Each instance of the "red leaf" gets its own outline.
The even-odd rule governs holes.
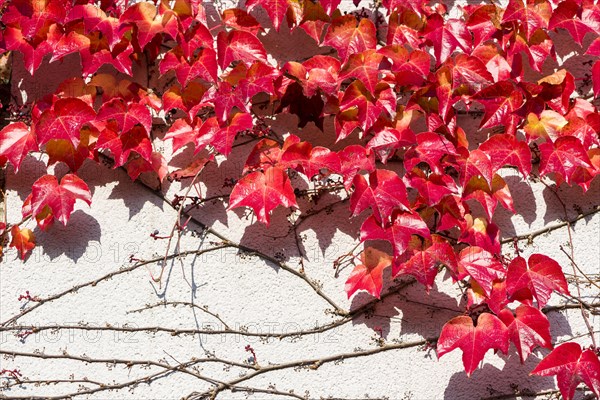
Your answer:
[[[189,143],[193,143],[195,144],[199,136],[199,129],[203,121],[198,118],[191,125],[184,119],[177,119],[171,126],[164,137],[164,140],[173,139],[173,152],[177,152],[182,147]],[[195,146],[195,152],[200,150],[201,146]],[[211,138],[204,145],[210,143]]]
[[[350,54],[347,62],[340,73],[339,79],[343,80],[352,77],[361,81],[370,92],[375,96],[375,88],[380,79],[379,78],[380,69],[379,67],[384,57],[383,55],[378,53],[374,50],[367,50],[362,52]]]
[[[481,90],[482,86],[493,82],[493,78],[486,68],[482,61],[476,57],[468,56],[464,54],[458,54],[455,59],[452,69],[452,88],[455,89],[463,85],[467,87],[474,92]]]
[[[545,30],[536,30],[527,42],[524,37],[519,34],[514,33],[512,39],[507,42],[505,46],[507,60],[513,64],[513,71],[511,74],[512,77],[518,76],[522,77],[523,72],[521,62],[522,64],[521,52],[524,52],[528,57],[530,66],[538,72],[542,72],[544,62],[549,58],[556,59],[554,44],[551,38]]]
[[[477,246],[471,246],[462,250],[459,255],[459,264],[482,288],[488,297],[491,293],[494,280],[500,280],[504,279],[505,273],[505,268],[491,253]]]
[[[499,253],[501,249],[498,226],[492,222],[488,221],[485,217],[479,217],[473,218],[471,214],[465,214],[463,220],[463,224],[461,227],[462,232],[458,240],[463,243],[467,243],[473,246],[477,246],[493,254]],[[484,205],[487,212],[490,212],[490,204]],[[487,200],[495,202],[495,199],[491,198]]]
[[[406,188],[402,180],[395,172],[387,170],[378,169],[369,175],[369,182],[361,175],[357,175],[354,179],[354,185],[355,189],[350,198],[350,209],[355,217],[370,206],[373,210],[373,214],[379,223],[387,223],[392,215],[393,210],[398,209],[404,211],[410,211],[410,205],[407,196]]]
[[[409,260],[398,265],[395,264],[393,273],[395,277],[401,274],[408,274],[412,276],[420,283],[426,287],[427,293],[433,287],[435,279],[438,273],[438,262],[434,256],[428,251],[416,251]]]
[[[406,152],[404,163],[406,170],[412,170],[415,166],[421,162],[426,162],[434,173],[439,174],[443,174],[442,162],[446,156],[458,155],[453,144],[443,136],[434,132],[425,132],[417,135],[418,146],[410,149]]]
[[[467,186],[463,190],[463,200],[475,199],[481,203],[486,213],[488,220],[491,220],[497,205],[497,199],[493,196],[488,183],[483,178],[477,177],[470,180]]]
[[[588,55],[597,56],[595,57],[600,57],[600,37],[598,37],[591,43],[587,50],[585,54]]]
[[[565,400],[571,400],[579,383],[583,382],[598,396],[600,396],[600,362],[597,355],[591,350],[586,350],[582,351],[581,347],[578,343],[568,342],[557,347],[538,364],[531,374],[543,376],[551,376],[556,375],[558,386],[562,395]]]
[[[523,94],[509,81],[502,81],[487,87],[475,94],[472,98],[485,106],[485,113],[480,126],[482,128],[491,128],[502,125],[506,127],[507,132],[512,132],[521,120],[514,112],[521,107],[523,100]]]
[[[24,38],[21,30],[10,27],[6,27],[3,32],[3,37],[6,50],[19,50],[23,55],[24,63],[25,67],[32,76],[38,68],[46,55],[52,52],[52,44],[50,40],[43,41],[34,47]]]
[[[195,79],[200,78],[209,82],[213,82],[217,81],[217,74],[218,70],[216,56],[216,52],[212,49],[205,48],[199,51],[197,56],[191,59],[189,63],[181,57],[178,57],[174,51],[167,52],[160,64],[160,72],[163,74],[170,70],[174,70],[177,78],[182,87],[186,87],[189,83]]]
[[[461,230],[466,228],[465,216],[468,211],[467,204],[463,202],[460,196],[452,194],[443,197],[435,207],[436,210],[439,214],[440,218],[436,228],[437,231],[447,230],[458,226]]]
[[[379,298],[382,288],[383,274],[383,270],[392,264],[392,257],[384,252],[378,250],[372,247],[367,247],[360,255],[361,264],[356,265],[346,282],[345,289],[349,299],[357,290],[364,290],[373,296]]]
[[[338,152],[341,163],[341,173],[344,178],[344,185],[347,190],[349,190],[356,174],[362,170],[369,172],[375,171],[375,158],[373,152],[359,145],[351,145]]]
[[[301,142],[289,146],[281,156],[281,161],[297,168],[306,175],[308,179],[312,179],[314,176],[319,175],[323,176],[330,173],[339,173],[341,169],[340,160],[338,154],[324,147],[317,146],[313,148],[309,142]]]
[[[501,168],[507,165],[512,165],[517,167],[524,177],[527,177],[531,171],[532,166],[531,157],[531,152],[526,142],[517,140],[513,135],[507,134],[491,136],[487,141],[480,145],[479,149],[489,155],[492,165],[492,172],[495,173]]]
[[[134,51],[134,49],[131,43],[127,41],[122,41],[117,44],[113,50],[105,49],[101,49],[93,53],[90,52],[90,49],[83,49],[80,53],[82,61],[83,71],[83,75],[93,75],[101,67],[106,64],[112,65],[116,70],[125,74],[132,76],[132,60],[130,57]]]
[[[549,22],[548,29],[555,30],[558,28],[566,29],[577,43],[581,46],[585,35],[590,32],[593,33],[595,27],[597,30],[597,25],[594,27],[583,22],[578,16],[581,3],[573,0],[566,0],[559,3],[556,9],[555,9]]]
[[[215,117],[212,117],[203,122],[198,118],[194,121],[193,125],[189,125],[185,120],[181,119],[176,121],[171,127],[165,136],[165,140],[169,139],[173,139],[173,149],[176,151],[188,143],[193,143],[195,148],[194,154],[196,154],[212,142],[219,130],[219,123]]]
[[[473,326],[473,321],[471,317],[465,316],[455,317],[444,325],[437,343],[437,348],[438,358],[451,351],[457,348],[461,349],[463,353],[462,359],[465,370],[469,377],[483,359],[486,352],[490,349],[498,349],[506,353],[508,349],[508,330],[501,320],[492,314],[484,313],[478,317],[476,326]]]
[[[600,146],[600,137],[597,132],[600,132],[600,114],[594,113],[587,114],[585,117],[577,117],[573,109],[567,116],[569,121],[560,130],[560,136],[573,136],[580,140],[585,150],[586,149],[590,149],[595,144]]]
[[[516,213],[516,210],[514,208],[513,198],[506,182],[499,174],[495,174],[492,181],[491,190],[492,196],[500,202],[504,208],[513,212]],[[489,219],[493,218],[490,214]]]
[[[432,206],[440,202],[442,198],[451,193],[457,193],[458,190],[454,181],[450,176],[446,175],[430,174],[427,176],[419,169],[415,168],[411,173],[409,186],[417,190],[419,196],[422,197],[427,205]]]
[[[243,171],[244,174],[260,169],[265,170],[270,167],[279,165],[287,169],[287,165],[280,162],[284,151],[294,144],[300,143],[300,138],[294,135],[289,135],[285,140],[283,146],[274,140],[265,138],[259,141],[254,147],[247,158]]]
[[[251,115],[247,113],[236,113],[225,126],[219,129],[216,133],[211,143],[217,151],[226,156],[228,156],[232,149],[234,141],[238,133],[253,128],[253,120]]]
[[[508,328],[510,340],[513,342],[520,356],[521,363],[524,363],[528,356],[535,347],[539,346],[547,348],[552,348],[550,332],[550,324],[546,316],[539,310],[533,307],[526,305],[520,305],[516,310],[516,319],[510,309],[504,309],[499,312],[498,316]]]
[[[38,179],[32,186],[31,203],[31,212],[33,216],[37,218],[39,214],[43,214],[45,206],[49,208],[53,216],[66,225],[71,214],[76,200],[79,199],[85,201],[88,205],[91,204],[91,194],[88,187],[83,180],[73,174],[67,174],[61,180],[60,185],[55,176],[49,175],[45,175]]]
[[[111,151],[115,161],[115,168],[123,165],[127,162],[132,151],[138,154],[148,161],[150,161],[152,152],[152,144],[147,133],[143,127],[139,126],[135,126],[130,130],[119,135],[116,126],[109,126],[103,130],[98,138],[97,145],[97,149],[105,148]]]
[[[247,104],[247,99],[242,94],[239,86],[235,87],[226,81],[219,81],[217,85],[212,86],[205,94],[201,101],[204,101],[212,102],[214,105],[215,113],[220,122],[226,121],[234,107],[237,107],[240,111],[249,112]]]
[[[130,6],[121,16],[119,21],[123,24],[128,24],[132,25],[138,42],[141,49],[144,49],[148,43],[150,43],[155,36],[164,32],[168,34],[172,39],[176,39],[178,29],[177,20],[173,12],[169,11],[161,15],[158,9],[151,2],[141,2]]]
[[[466,24],[470,32],[472,32],[474,39],[474,46],[477,48],[484,42],[491,38],[498,30],[494,23],[494,22],[498,20],[499,7],[493,4],[483,4],[479,5],[465,5],[465,11],[468,16]]]
[[[266,93],[271,95],[275,93],[273,82],[280,76],[280,71],[266,64],[256,60],[247,71],[246,77],[240,80],[238,84],[242,94],[242,98],[250,99],[258,93]]]
[[[279,31],[280,26],[283,21],[291,1],[289,0],[246,0],[246,6],[249,12],[253,10],[257,5],[261,5],[263,9],[267,12],[276,30]]]
[[[378,52],[389,58],[392,62],[391,70],[394,74],[396,79],[396,84],[400,86],[419,87],[425,82],[430,71],[431,63],[431,56],[424,51],[418,50],[409,51],[404,48],[397,45],[392,45],[379,49]]]
[[[12,241],[11,239],[10,247],[16,248],[18,252],[21,259],[24,260],[27,255],[35,246],[35,235],[31,230],[26,228],[20,229],[18,225],[14,225],[11,229]]]
[[[324,8],[326,6],[325,2],[320,1],[318,2],[308,2],[304,1],[303,6],[304,8],[301,22],[299,23],[299,27],[305,31],[309,36],[315,40],[315,42],[319,43],[323,35],[325,28],[330,21],[330,16],[325,11]],[[334,2],[338,2],[341,0],[331,0]],[[298,17],[294,22],[298,23]]]
[[[61,1],[53,0],[41,1],[22,0],[18,1],[11,1],[8,9],[4,11],[3,22],[7,22],[18,23],[23,33],[29,40],[35,36],[47,26],[53,22],[62,23],[65,17],[66,12],[68,9]]]
[[[335,115],[335,125],[337,141],[343,140],[351,134],[356,129],[360,127],[364,133],[369,130],[375,123],[377,119],[384,109],[367,89],[361,81],[355,80],[346,90],[340,102],[339,112]]]
[[[53,62],[57,60],[60,60],[69,54],[74,53],[78,53],[85,49],[90,47],[90,39],[84,35],[72,31],[67,34],[62,36],[54,46],[53,51],[53,55],[49,62]]]
[[[433,244],[426,250],[437,262],[446,266],[455,281],[463,279],[467,274],[458,263],[455,252],[451,245],[448,242],[436,235],[432,235]]]
[[[375,132],[373,138],[368,142],[366,147],[374,151],[384,164],[389,158],[395,154],[395,150],[403,147],[413,145],[416,141],[416,137],[413,131],[409,129],[400,130],[387,126],[382,127],[377,125],[372,128]]]
[[[535,298],[540,308],[546,305],[553,290],[555,290],[565,294],[569,294],[568,285],[561,268],[559,264],[551,258],[541,254],[532,254],[529,259],[529,269],[524,258],[520,257],[515,258],[509,265],[507,273],[507,290],[510,298],[522,301],[526,301]]]
[[[382,227],[375,217],[371,216],[364,221],[361,227],[360,234],[361,242],[368,240],[384,240],[391,243],[394,250],[394,256],[399,257],[406,251],[412,235],[416,234],[426,238],[430,237],[429,229],[425,223],[418,214],[406,213],[397,213],[392,219],[392,223]]]
[[[80,130],[85,123],[90,123],[94,121],[96,117],[95,111],[84,101],[77,98],[66,98],[57,100],[51,109],[44,111],[35,125],[35,131],[40,144],[44,144],[51,139],[63,139],[70,140],[73,145],[77,147],[80,141]]]
[[[238,30],[244,30],[256,35],[262,30],[260,24],[254,17],[250,15],[245,11],[238,8],[233,8],[222,11],[222,22],[226,25]]]
[[[172,172],[168,176],[170,180],[178,181],[185,178],[191,178],[195,176],[200,173],[209,162],[214,158],[212,156],[209,158],[199,158],[192,161],[189,165],[185,167]]]
[[[330,15],[336,10],[341,2],[341,0],[321,0],[319,1],[323,6],[324,10]]]
[[[119,23],[118,19],[111,16],[107,16],[105,12],[100,8],[91,4],[78,4],[71,9],[65,19],[65,23],[75,21],[81,19],[84,25],[86,36],[94,32],[101,32],[103,36],[107,38],[110,49],[120,40],[119,33]]]
[[[366,18],[361,18],[359,22],[352,14],[334,18],[331,24],[328,28],[323,41],[323,45],[330,46],[336,49],[340,58],[344,63],[351,54],[355,54],[368,50],[375,49],[377,42],[375,26],[372,21]]]
[[[71,171],[77,171],[83,163],[90,155],[90,149],[82,141],[78,147],[74,147],[70,141],[62,139],[53,139],[48,142],[45,147],[45,151],[49,157],[48,166],[58,162],[64,162],[69,167]]]
[[[224,70],[234,61],[242,61],[248,66],[257,60],[267,63],[267,57],[266,52],[260,40],[254,34],[244,31],[237,31],[235,30],[228,33],[223,31],[218,34],[217,41],[217,47],[219,66]]]
[[[566,114],[570,107],[570,97],[575,89],[574,76],[565,69],[562,69],[539,80],[537,83],[541,86],[542,90],[538,95],[541,99],[545,100],[550,107],[561,114]]]
[[[182,91],[178,85],[174,85],[162,95],[162,109],[168,112],[174,109],[179,109],[187,113],[189,120],[193,120],[199,110],[204,106],[209,104],[200,102],[206,93],[207,88],[199,83],[195,82],[190,82],[183,91]]]
[[[328,95],[332,95],[337,94],[338,84],[338,76],[341,66],[339,60],[328,56],[317,55],[301,64],[294,62],[288,62],[284,67],[284,71],[288,74],[299,80],[302,85],[304,95],[309,98],[315,95],[319,89]]]
[[[522,0],[510,0],[507,6],[503,16],[502,22],[515,22],[522,25],[527,38],[528,39],[538,29],[546,29],[552,13],[552,8],[549,2],[545,0],[526,0],[525,4]]]
[[[424,21],[418,13],[409,8],[402,7],[398,10],[394,10],[389,17],[389,24],[386,42],[389,45],[398,45],[402,46],[406,44],[410,45],[413,48],[417,48],[421,47],[423,41],[421,33],[424,25]]]
[[[488,297],[484,291],[478,283],[474,280],[470,280],[469,285],[470,286],[467,290],[467,310],[474,310],[476,306],[483,304],[487,304],[488,307],[493,313],[498,314],[509,302],[506,292],[506,282],[503,280],[495,280],[493,283],[491,292]]]
[[[11,162],[14,167],[16,172],[18,172],[21,162],[30,151],[38,151],[36,136],[29,127],[22,122],[15,122],[4,127],[0,132],[0,157],[4,156]]]
[[[184,56],[190,61],[194,58],[194,54],[200,47],[203,51],[207,49],[211,50],[211,56],[215,55],[213,48],[214,39],[210,31],[206,26],[205,23],[197,23],[191,28],[181,34],[180,30],[177,40],[182,50]],[[216,68],[216,60],[213,60],[210,64],[215,63],[215,70]]]
[[[592,69],[591,74],[593,83],[593,87],[594,95],[596,98],[600,97],[600,61],[596,61],[593,66]]]
[[[552,110],[545,110],[540,113],[539,117],[534,113],[529,113],[527,117],[527,122],[524,128],[528,140],[534,140],[539,137],[554,140],[560,136],[559,133],[568,123],[567,119],[562,115]]]
[[[161,153],[157,152],[152,152],[150,159],[147,160],[141,156],[130,160],[126,165],[126,169],[129,176],[132,180],[137,179],[142,172],[153,172],[157,175],[159,186],[168,174],[167,161]]]
[[[458,169],[460,177],[460,184],[464,187],[474,177],[481,177],[490,185],[493,177],[492,165],[490,159],[486,153],[478,149],[475,149],[468,153],[468,158],[458,158]]]
[[[436,65],[440,65],[458,48],[467,53],[470,52],[472,41],[471,35],[467,29],[463,21],[456,19],[445,19],[440,15],[436,13],[431,15],[428,19],[425,32],[425,36],[431,43],[433,47],[436,60]]]
[[[543,143],[539,147],[541,155],[540,168],[539,167],[540,175],[543,176],[553,172],[561,179],[565,180],[569,185],[573,180],[573,176],[577,171],[577,167],[590,168],[591,162],[581,143],[577,138],[570,136],[565,136],[557,139],[554,143],[550,142]]]
[[[114,120],[117,124],[119,131],[126,132],[130,130],[136,125],[140,125],[145,128],[146,132],[149,133],[152,131],[152,117],[148,108],[144,105],[133,103],[126,103],[121,98],[116,98],[102,105],[98,113],[97,120],[102,121]]]
[[[287,207],[297,207],[295,196],[289,178],[283,169],[276,167],[272,167],[267,169],[264,173],[258,171],[250,173],[239,180],[231,192],[228,210],[244,206],[252,208],[259,221],[269,225],[271,211],[280,205]]]

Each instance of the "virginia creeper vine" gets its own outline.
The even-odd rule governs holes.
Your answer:
[[[551,350],[531,374],[557,377],[559,392],[570,400],[580,382],[600,397],[600,352],[588,313],[598,313],[598,303],[581,300],[579,281],[598,286],[576,263],[571,235],[573,223],[600,210],[581,210],[577,219],[569,220],[567,206],[555,190],[561,185],[578,185],[586,192],[600,171],[600,4],[592,0],[509,0],[504,7],[494,2],[464,5],[452,18],[446,5],[422,0],[353,1],[360,10],[342,14],[339,0],[247,0],[244,7],[218,9],[218,18],[209,20],[204,3],[192,0],[130,2],[122,0],[1,0],[0,52],[21,55],[26,71],[35,78],[40,65],[76,57],[80,65],[80,76],[62,81],[56,91],[38,99],[16,99],[4,107],[5,126],[0,132],[0,167],[17,175],[25,158],[42,153],[49,168],[62,162],[69,172],[56,177],[52,167],[37,179],[22,206],[22,220],[0,222],[0,255],[7,242],[25,260],[36,245],[34,226],[48,231],[56,219],[66,226],[77,200],[92,205],[91,189],[77,174],[83,163],[107,161],[126,170],[132,180],[149,175],[160,185],[168,180],[187,183],[187,188],[168,203],[178,211],[171,233],[151,232],[153,239],[167,241],[164,256],[151,260],[131,259],[133,265],[54,296],[26,293],[18,298],[32,304],[0,325],[0,331],[13,331],[22,338],[45,329],[134,330],[126,327],[50,326],[16,325],[19,318],[49,302],[147,264],[165,265],[168,260],[230,247],[273,264],[303,281],[330,306],[337,319],[329,325],[314,328],[315,332],[345,324],[408,285],[418,284],[430,291],[442,270],[464,291],[464,308],[445,324],[438,337],[407,343],[385,343],[373,350],[273,365],[260,365],[261,357],[249,344],[250,363],[212,358],[181,363],[83,358],[87,363],[144,364],[159,369],[142,379],[116,385],[80,380],[95,387],[72,395],[88,394],[138,384],[177,370],[213,384],[211,391],[190,393],[188,399],[214,397],[226,390],[305,398],[273,388],[251,388],[241,384],[268,371],[299,367],[315,369],[328,362],[389,350],[434,344],[438,357],[461,348],[465,372],[471,376],[488,350],[517,353],[523,363],[537,346]],[[344,288],[349,296],[366,290],[375,300],[359,309],[347,310],[337,304],[303,270],[287,263],[284,255],[271,255],[232,241],[195,219],[190,213],[208,201],[226,201],[229,210],[247,207],[257,223],[270,224],[273,209],[289,208],[289,230],[303,259],[299,229],[305,220],[324,212],[348,212],[361,222],[358,247],[335,262],[336,271],[352,266]],[[540,180],[554,193],[564,210],[564,221],[556,226],[508,239],[493,221],[498,205],[516,214],[511,189],[504,178],[511,169],[525,180]],[[561,309],[546,305],[555,291],[575,302],[564,307],[579,309],[588,327],[586,348],[573,341],[553,346],[547,313]],[[226,195],[206,198],[199,188],[205,167],[230,156],[234,147],[252,144],[237,175],[223,183],[232,190]],[[275,59],[268,49],[266,30],[300,30],[320,51],[306,59]],[[564,250],[572,270],[541,253],[522,258],[518,243],[566,226],[571,247]],[[560,34],[589,59],[584,76],[574,76],[556,55],[555,40]],[[249,370],[246,375],[228,382],[215,380],[193,370],[201,362],[218,362]],[[180,238],[190,222],[199,225],[213,238],[212,247],[198,251],[179,251]],[[229,328],[217,314],[203,309],[226,326],[221,332],[143,327],[137,330],[186,334],[249,334]],[[294,132],[277,132],[272,126],[278,115],[295,114],[298,124]],[[193,148],[194,157],[185,168],[174,168],[169,162],[183,148]],[[389,269],[403,283],[382,294],[384,270]],[[302,132],[309,123],[321,129],[327,140],[311,141]],[[469,132],[459,117],[466,114],[480,120],[478,132]],[[18,370],[2,370],[0,374],[19,384],[29,383]],[[338,197],[337,203],[319,208],[317,203],[325,195]],[[515,246],[516,258],[503,253],[502,244]],[[33,354],[2,350],[5,355],[28,358]],[[272,333],[273,338],[291,337],[305,332]],[[67,354],[41,357],[78,358]],[[162,281],[162,271],[152,279]]]

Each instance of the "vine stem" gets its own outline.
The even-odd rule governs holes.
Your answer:
[[[574,243],[573,243],[571,223],[569,220],[566,204],[558,194],[557,191],[558,188],[554,185],[554,187],[550,187],[547,183],[540,179],[540,181],[556,198],[561,206],[562,207],[567,228],[570,252],[570,255],[564,251],[561,245],[561,250],[568,256],[573,270],[573,274],[576,279],[574,283],[577,291],[577,298],[582,299],[580,286],[578,280],[577,270],[581,270],[577,267],[576,267],[574,251]],[[580,311],[585,323],[594,348],[596,349],[597,347],[594,330],[589,320],[588,314],[584,308],[583,304],[580,304]]]
[[[600,205],[594,207],[590,210],[583,213],[578,214],[575,218],[553,225],[536,230],[525,234],[513,236],[505,239],[501,240],[501,244],[506,244],[510,243],[514,241],[531,240],[536,237],[553,231],[573,224],[578,221],[585,218],[600,212]]]
[[[321,289],[318,284],[313,281],[302,271],[298,271],[285,263],[278,260],[274,257],[258,250],[232,241],[222,234],[216,231],[185,211],[181,211],[181,215],[185,215],[192,222],[202,228],[204,232],[208,233],[220,240],[229,247],[235,248],[247,254],[256,256],[305,281],[315,292],[319,296],[333,307],[335,314],[343,316],[348,314],[348,311],[341,307],[326,294]],[[138,183],[144,188],[160,198],[174,209],[177,210],[177,207],[162,194],[154,190],[142,183]]]
[[[363,357],[392,350],[405,349],[423,346],[426,346],[437,341],[437,337],[433,338],[415,341],[385,344],[371,349],[345,353],[319,358],[300,360],[286,363],[276,364],[260,367],[256,370],[246,375],[225,383],[218,385],[215,389],[200,393],[194,392],[185,397],[186,400],[197,400],[205,398],[209,398],[214,399],[221,392],[231,387],[243,382],[254,378],[265,373],[275,371],[293,368],[305,368],[315,370],[325,364],[335,362],[339,362],[349,359]]]
[[[176,209],[177,213],[177,219],[171,230],[169,235],[164,257],[159,276],[156,279],[151,273],[152,280],[159,283],[159,287],[162,287],[162,282],[161,282],[164,271],[166,267],[166,263],[173,237],[177,231],[178,240],[177,241],[177,247],[179,247],[181,236],[181,230],[182,228],[180,223],[185,201],[199,176],[202,170],[202,167],[194,176],[183,197],[179,205]]]
[[[115,276],[134,271],[139,268],[163,260],[162,255],[161,257],[148,260],[142,260],[131,266],[122,268],[95,279],[75,286],[56,294],[45,298],[41,298],[32,306],[24,310],[18,314],[1,323],[0,322],[0,327],[5,327],[15,322],[19,319],[45,304],[61,298],[66,295],[74,293],[83,288],[96,286],[100,282],[107,280]],[[175,253],[168,256],[168,259],[190,255],[198,255],[230,247],[228,244],[223,244],[207,249],[197,250]]]
[[[573,267],[577,269],[583,276],[586,280],[586,281],[599,289],[600,289],[600,285],[599,285],[584,272],[578,265],[572,257],[564,248],[561,244],[559,247],[562,253],[566,256],[567,256],[571,263]],[[576,274],[573,277],[578,278]]]

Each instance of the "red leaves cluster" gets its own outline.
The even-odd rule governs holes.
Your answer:
[[[83,76],[64,81],[55,93],[31,104],[31,123],[15,122],[0,130],[0,166],[10,161],[16,172],[29,152],[45,152],[50,166],[61,161],[72,171],[59,181],[50,174],[39,178],[22,210],[45,230],[55,218],[66,224],[77,199],[90,203],[89,189],[75,174],[84,162],[108,155],[134,179],[144,172],[154,172],[160,181],[197,176],[216,152],[227,157],[241,135],[256,141],[230,195],[229,208],[250,207],[259,221],[268,225],[272,211],[279,206],[299,208],[291,176],[299,174],[307,183],[337,176],[350,201],[350,215],[363,220],[359,237],[366,245],[345,286],[349,296],[361,289],[380,297],[383,285],[383,270],[391,265],[391,276],[410,275],[430,290],[443,267],[455,281],[468,281],[468,316],[456,317],[444,327],[438,345],[439,356],[460,347],[467,374],[471,374],[489,348],[506,352],[511,341],[524,361],[535,346],[551,347],[547,321],[541,310],[553,291],[569,292],[559,264],[540,253],[508,262],[501,254],[499,228],[491,221],[499,204],[514,213],[513,195],[500,170],[515,167],[525,179],[533,173],[587,189],[600,170],[600,114],[592,99],[600,94],[600,7],[591,0],[509,0],[505,10],[493,4],[466,5],[458,18],[448,18],[446,5],[419,0],[383,0],[384,24],[338,10],[339,0],[247,0],[244,8],[223,9],[220,21],[209,21],[201,3],[192,0],[128,3],[119,1],[11,0],[2,11],[0,50],[21,52],[28,72],[34,75],[41,64],[79,56]],[[307,60],[274,60],[263,43],[265,28],[254,16],[258,7],[267,12],[275,31],[287,24],[291,31],[300,29],[329,55],[319,54]],[[560,355],[558,347],[548,365],[541,363],[535,373],[558,375],[560,389],[567,398],[580,380],[597,392],[597,368],[591,352],[567,348],[569,357]],[[556,32],[568,33],[576,45],[591,58],[589,97],[574,99],[578,79],[564,69],[549,71],[548,59],[556,59],[553,38]],[[276,136],[258,115],[260,108],[292,114],[298,117],[298,131]],[[189,166],[169,172],[168,160],[156,149],[161,139],[172,142],[173,151],[192,145],[195,157]],[[127,79],[115,78],[115,71],[131,76],[142,62],[156,65],[166,87],[144,87]],[[303,138],[301,129],[310,122],[323,129],[326,118],[333,124],[332,148],[319,146]],[[34,244],[33,232],[11,225],[11,244],[24,257]],[[481,114],[482,144],[461,127],[465,113]],[[162,139],[152,136],[153,123],[162,118],[170,125]],[[388,242],[390,252],[375,249],[372,241]]]

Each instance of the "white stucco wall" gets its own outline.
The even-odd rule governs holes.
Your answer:
[[[245,345],[253,346],[259,366],[273,369],[238,384],[242,387],[290,392],[310,398],[473,399],[512,393],[515,389],[539,392],[556,389],[553,379],[527,376],[547,350],[537,351],[522,366],[513,347],[509,356],[487,354],[481,367],[469,379],[463,371],[459,349],[437,360],[435,351],[418,346],[400,347],[438,335],[444,322],[461,313],[460,293],[442,273],[429,295],[418,285],[410,285],[381,301],[371,311],[323,332],[282,339],[263,339],[238,333],[210,333],[226,329],[264,334],[307,330],[343,319],[331,313],[332,308],[303,278],[254,256],[241,256],[233,248],[168,261],[161,286],[152,282],[151,275],[160,272],[157,263],[136,268],[129,255],[144,261],[165,255],[167,240],[154,240],[149,234],[169,235],[177,214],[163,199],[182,192],[178,184],[169,185],[159,194],[140,184],[133,184],[123,171],[88,162],[78,171],[93,193],[92,208],[79,204],[66,228],[56,223],[47,233],[34,229],[39,244],[25,263],[19,260],[15,251],[8,249],[0,266],[0,323],[5,323],[36,303],[17,300],[25,292],[47,299],[82,284],[82,288],[47,302],[15,321],[19,325],[64,326],[56,330],[48,329],[19,338],[9,324],[0,329],[0,369],[17,369],[29,380],[89,380],[115,385],[163,372],[154,380],[121,390],[107,390],[84,397],[99,399],[175,399],[210,389],[210,384],[195,376],[164,368],[201,359],[188,370],[218,381],[230,382],[254,370],[221,362],[253,364]],[[363,293],[348,300],[343,287],[351,268],[344,269],[336,279],[332,261],[354,247],[361,219],[350,220],[346,204],[340,204],[307,220],[298,233],[304,237],[305,273],[337,304],[350,311],[371,300]],[[276,209],[270,229],[254,223],[240,211],[226,212],[224,202],[214,202],[192,213],[194,217],[225,237],[274,257],[281,253],[288,267],[299,271],[299,259],[293,234],[289,234],[285,209]],[[564,214],[560,205],[545,187],[508,172],[507,182],[515,196],[516,217],[499,207],[495,220],[507,238],[559,224]],[[572,228],[576,262],[588,275],[600,275],[600,212],[579,220]],[[22,202],[43,170],[43,157],[28,157],[17,176],[9,166],[6,172],[8,221],[19,221]],[[228,192],[220,189],[225,178],[236,176],[250,147],[237,147],[227,161],[204,172],[204,197]],[[39,397],[59,396],[99,386],[88,382],[17,386],[3,391],[4,378],[0,377],[0,397],[34,396]],[[565,227],[535,238],[532,244],[519,242],[525,256],[538,251],[554,258],[571,273],[568,260],[558,247],[569,242]],[[599,205],[600,179],[596,179],[586,194],[579,188],[561,187],[559,193],[567,205],[570,219]],[[585,333],[586,329],[578,309],[548,313],[554,343]],[[53,78],[72,73],[73,64],[43,66],[39,81],[17,72],[15,83],[37,96],[53,89]],[[202,227],[190,221],[179,245],[181,252],[209,247],[222,240],[211,234],[202,237]],[[302,38],[298,32],[282,41],[279,35],[271,42],[281,57],[298,52]],[[223,392],[219,398],[283,398],[283,394],[251,393],[236,390]],[[295,124],[294,116],[275,121],[275,128],[282,133]],[[583,297],[591,303],[598,295],[597,288],[581,286]],[[173,335],[153,327],[204,332]],[[40,354],[57,358],[9,356],[10,352]],[[152,361],[161,365],[126,365],[130,360]],[[594,328],[600,331],[600,315],[589,315]],[[162,302],[193,303],[196,307],[185,305],[152,306]],[[469,129],[477,122],[466,116],[461,121]],[[314,208],[321,209],[336,198],[325,198]],[[304,134],[320,135],[317,129],[309,124]],[[347,359],[327,363],[330,358],[346,353]],[[559,304],[565,300],[554,294],[551,304]],[[103,362],[83,362],[72,357],[88,358]],[[364,351],[374,352],[360,357],[351,356]],[[389,271],[384,290],[390,289]],[[305,367],[293,363],[308,359]]]

